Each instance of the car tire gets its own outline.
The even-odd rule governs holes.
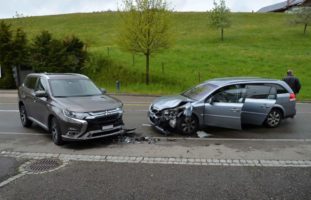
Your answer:
[[[279,126],[282,120],[282,112],[277,109],[272,109],[268,115],[266,119],[265,124],[268,128],[275,128]]]
[[[20,105],[19,109],[20,115],[20,119],[23,126],[24,127],[28,128],[32,125],[32,121],[28,119],[28,116],[24,105]]]
[[[192,135],[196,133],[198,129],[198,120],[194,117],[196,116],[187,117],[183,116],[178,120],[177,124],[177,128],[182,134],[187,135]]]
[[[61,132],[58,121],[57,120],[54,116],[51,120],[50,125],[50,132],[52,136],[52,141],[53,139],[54,144],[58,145],[62,145],[64,143],[61,136],[62,135]]]

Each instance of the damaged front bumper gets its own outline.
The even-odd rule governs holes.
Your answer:
[[[160,110],[151,105],[148,112],[148,118],[151,124],[152,125],[158,130],[166,135],[170,134],[172,130],[178,128],[178,122],[180,117],[183,116],[191,116],[192,114],[192,105],[189,103],[186,104],[178,107]]]

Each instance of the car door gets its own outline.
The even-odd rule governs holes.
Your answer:
[[[25,107],[28,117],[33,117],[34,113],[35,113],[33,105],[34,99],[34,91],[38,78],[37,76],[29,76],[25,81],[23,90],[21,92],[21,97],[25,106]]]
[[[247,124],[262,125],[265,120],[267,116],[276,102],[277,92],[276,88],[274,87],[263,85],[246,85],[246,95],[242,109],[241,115],[241,119],[242,123]]]
[[[246,89],[238,87],[240,85],[231,85],[233,86],[228,86],[217,91],[211,96],[205,104],[204,117],[204,121],[205,125],[221,127],[235,129],[241,129],[241,110],[243,106],[242,97]]]
[[[34,97],[33,110],[33,117],[39,122],[43,124],[41,125],[47,126],[48,117],[49,113],[48,106],[48,98],[46,97]],[[47,92],[47,81],[45,78],[41,77],[40,77],[35,88],[34,92],[39,91],[43,91]]]

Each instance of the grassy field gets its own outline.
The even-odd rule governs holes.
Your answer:
[[[115,38],[118,31],[119,18],[116,13],[108,12],[104,13],[79,14],[23,18],[6,20],[16,27],[22,27],[29,35],[30,39],[42,30],[47,30],[51,32],[57,37],[74,34],[86,42],[91,55],[88,67],[85,71],[99,86],[107,88],[111,92],[115,92],[115,80],[121,80],[122,92],[161,94],[177,93],[195,84],[211,78],[233,76],[256,76],[280,79],[285,75],[287,69],[293,69],[295,74],[302,81],[302,89],[298,99],[311,99],[311,30],[303,36],[303,27],[290,25],[288,21],[293,16],[285,14],[232,13],[232,27],[225,30],[225,41],[220,41],[219,32],[207,26],[208,17],[206,13],[173,13],[173,28],[175,35],[175,46],[151,57],[151,79],[152,83],[149,87],[144,85],[145,61],[143,55],[135,55],[135,63],[133,63],[133,56],[129,53],[120,51],[115,42]]]

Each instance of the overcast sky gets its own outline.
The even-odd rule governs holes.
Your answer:
[[[118,1],[119,3],[123,0],[0,0],[0,18],[11,18],[16,15],[16,12],[25,16],[48,15],[61,14],[65,13],[86,12],[100,11],[111,10],[116,10],[118,7]],[[234,12],[247,12],[256,11],[262,7],[284,1],[282,0],[226,0],[226,5]],[[170,3],[173,10],[178,11],[206,11],[211,9],[213,5],[213,0],[168,0]]]

